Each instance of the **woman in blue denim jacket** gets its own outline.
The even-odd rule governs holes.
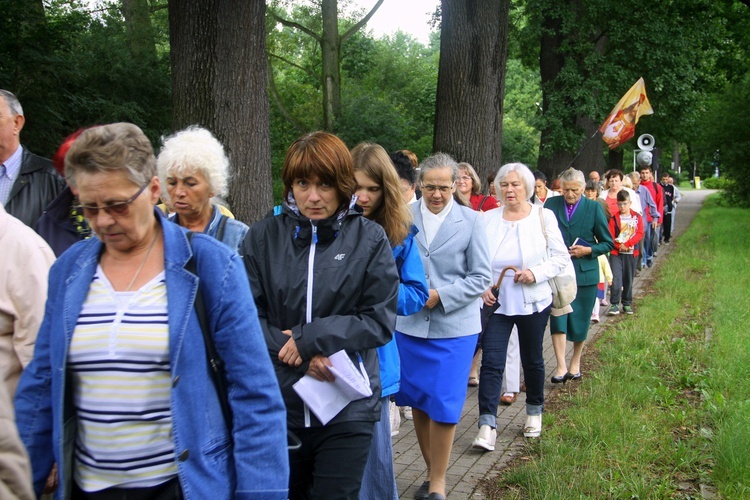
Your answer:
[[[53,265],[44,320],[39,332],[34,357],[21,378],[15,404],[18,430],[31,458],[36,494],[40,493],[54,462],[58,464],[60,487],[56,493],[57,499],[86,498],[99,494],[120,498],[206,498],[217,499],[250,498],[287,499],[288,462],[284,406],[265,344],[241,260],[225,246],[200,234],[188,241],[184,229],[164,221],[153,208],[161,192],[152,148],[142,131],[132,124],[114,124],[88,129],[77,140],[66,157],[67,179],[78,189],[81,208],[98,237],[75,244]],[[194,306],[195,293],[201,293],[215,346],[224,362],[228,396],[233,418],[228,429],[209,370],[203,337]],[[184,268],[194,254],[198,277]]]

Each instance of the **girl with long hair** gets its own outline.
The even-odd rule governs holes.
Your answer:
[[[357,205],[362,209],[364,217],[382,226],[391,244],[399,275],[398,315],[406,316],[420,311],[428,298],[428,290],[418,249],[413,240],[416,229],[412,224],[412,215],[401,195],[399,177],[386,151],[379,144],[361,143],[351,151],[357,185]],[[399,499],[393,468],[393,458],[391,436],[397,432],[396,424],[392,425],[391,412],[395,420],[399,413],[394,404],[389,403],[390,396],[398,392],[400,384],[400,362],[396,344],[394,340],[378,349],[382,387],[381,400],[381,417],[376,426],[359,496],[360,499]]]

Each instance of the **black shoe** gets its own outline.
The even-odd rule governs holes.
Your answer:
[[[565,383],[567,379],[566,378],[567,374],[559,377],[557,376],[553,376],[551,377],[551,381],[554,385],[555,384]]]
[[[426,480],[418,489],[414,496],[414,500],[428,500],[429,496],[429,488],[430,482]]]
[[[580,370],[577,374],[573,374],[569,372],[566,373],[563,378],[564,378],[566,382],[568,380],[577,381],[581,380],[582,376]]]
[[[427,500],[446,500],[446,497],[441,494],[440,494],[436,492],[432,492],[434,493],[430,493]]]

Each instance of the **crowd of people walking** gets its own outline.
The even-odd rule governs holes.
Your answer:
[[[56,498],[93,499],[267,498],[398,499],[391,444],[401,417],[412,419],[427,476],[414,498],[436,500],[446,498],[450,454],[469,386],[478,385],[479,423],[473,447],[484,452],[495,451],[498,405],[515,403],[523,370],[527,415],[522,435],[537,439],[543,434],[544,384],[580,381],[583,346],[609,285],[607,314],[632,313],[632,281],[639,265],[651,266],[660,241],[668,245],[680,192],[666,175],[656,184],[651,167],[642,168],[626,189],[619,169],[605,173],[606,186],[570,168],[548,185],[546,176],[519,163],[506,164],[488,177],[493,190],[486,194],[474,167],[439,152],[419,162],[409,150],[390,154],[378,144],[362,143],[351,149],[332,133],[316,132],[301,136],[287,151],[282,171],[283,202],[251,226],[235,219],[223,200],[229,180],[229,162],[220,142],[206,129],[194,126],[165,138],[158,156],[137,125],[117,123],[88,128],[69,137],[53,163],[32,155],[19,143],[1,144],[0,215],[5,262],[31,261],[34,273],[13,280],[0,297],[5,380],[0,407],[6,411],[14,394],[16,430],[3,450],[13,454],[13,480],[2,484],[22,499],[54,491]],[[21,131],[22,109],[12,93],[0,92],[0,127]],[[548,325],[558,364],[554,373],[546,374],[542,346]],[[567,273],[576,294],[568,297],[559,282]],[[573,357],[566,359],[566,342],[573,342]],[[14,184],[19,175],[28,175],[20,189]]]

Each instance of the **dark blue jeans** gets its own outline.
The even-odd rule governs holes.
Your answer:
[[[514,324],[518,328],[519,348],[526,386],[527,415],[538,415],[542,413],[544,400],[545,365],[542,345],[545,331],[551,310],[551,306],[540,312],[521,316],[508,316],[500,314],[494,314],[489,321],[482,338],[482,359],[478,394],[479,412],[479,426],[489,425],[495,429],[497,410],[499,401],[509,339]]]

